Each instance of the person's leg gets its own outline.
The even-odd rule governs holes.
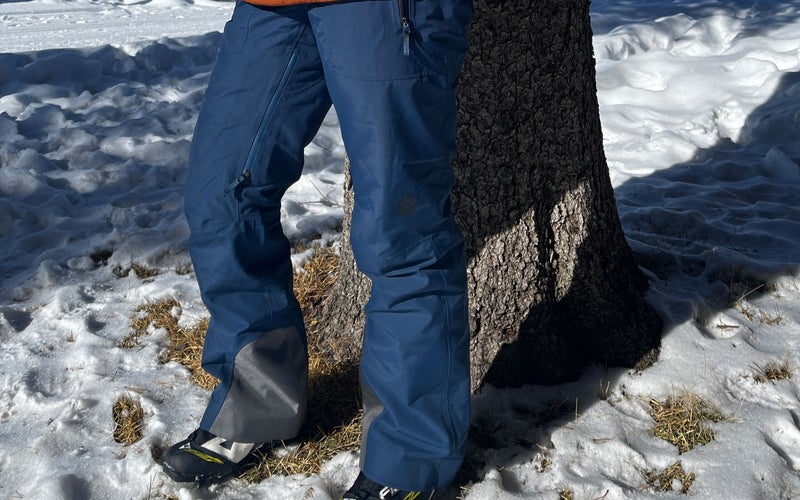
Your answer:
[[[189,248],[204,302],[211,315],[203,353],[203,368],[219,379],[199,427],[231,441],[254,443],[294,437],[303,422],[306,405],[307,365],[305,334],[300,310],[292,291],[292,272],[289,244],[280,226],[280,201],[287,187],[299,178],[303,163],[303,150],[318,129],[330,105],[319,55],[310,29],[305,6],[266,9],[239,2],[224,32],[219,56],[212,73],[194,135],[186,184],[185,210],[190,229]]]
[[[409,1],[410,32],[404,33],[397,0],[336,3],[312,8],[309,13],[350,161],[355,195],[351,240],[359,268],[372,279],[372,295],[366,307],[367,319],[361,367],[364,402],[363,473],[375,483],[405,490],[427,490],[449,485],[462,461],[469,420],[468,328],[463,240],[451,213],[450,192],[455,178],[450,165],[455,149],[456,83],[467,47],[466,34],[471,12],[470,0]]]

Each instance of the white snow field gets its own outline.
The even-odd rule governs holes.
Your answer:
[[[492,433],[491,446],[470,445],[469,461],[485,465],[464,495],[469,500],[556,498],[569,489],[576,499],[680,498],[680,486],[665,493],[647,486],[643,472],[664,469],[679,460],[695,478],[688,494],[703,499],[784,499],[800,497],[800,68],[800,2],[780,0],[594,0],[592,7],[599,96],[607,156],[625,231],[651,286],[647,297],[665,321],[661,358],[644,373],[595,367],[577,382],[556,386],[485,390],[474,398],[475,425]],[[153,329],[138,350],[117,347],[130,332],[129,318],[137,306],[171,296],[180,303],[179,322],[189,326],[206,315],[193,274],[177,273],[189,266],[181,193],[191,134],[222,29],[234,4],[210,0],[5,0],[0,9],[0,498],[43,499],[245,498],[336,500],[359,471],[357,455],[345,452],[326,464],[318,476],[273,477],[255,485],[239,480],[198,490],[170,482],[154,460],[150,449],[168,446],[194,429],[208,394],[192,384],[183,366],[158,362],[167,342],[164,330]],[[344,148],[333,111],[306,152],[306,173],[283,201],[284,229],[293,241],[335,241],[340,227]],[[698,395],[732,418],[712,425],[717,439],[686,452],[654,436],[649,402],[688,392]],[[123,393],[139,397],[145,408],[144,439],[127,447],[112,441],[112,405]],[[787,363],[794,377],[760,383],[756,375],[771,363]],[[115,272],[135,265],[160,271],[147,279]],[[555,403],[568,410],[555,418],[544,417]]]

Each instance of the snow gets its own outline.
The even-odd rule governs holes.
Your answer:
[[[487,464],[466,494],[467,499],[557,498],[567,488],[579,499],[657,498],[679,496],[647,489],[641,471],[665,468],[678,460],[697,478],[690,492],[699,499],[791,498],[800,496],[800,215],[800,77],[800,4],[782,0],[594,0],[592,7],[599,102],[610,172],[627,238],[651,283],[648,299],[666,322],[660,359],[644,373],[593,367],[577,382],[552,387],[488,388],[473,399],[476,426],[492,431],[489,444],[469,446],[470,460]],[[192,384],[183,366],[158,363],[167,339],[156,329],[137,350],[116,347],[129,332],[129,317],[139,305],[172,296],[180,303],[179,322],[190,326],[205,314],[193,275],[177,272],[189,266],[181,190],[192,129],[223,27],[233,3],[210,0],[27,0],[0,3],[0,409],[0,497],[35,499],[137,498],[336,499],[357,473],[356,454],[340,454],[313,476],[274,477],[255,485],[236,480],[210,489],[187,489],[168,480],[153,459],[151,448],[165,447],[193,430],[208,395]],[[335,241],[341,221],[343,143],[333,111],[306,152],[306,172],[283,201],[284,229],[293,241]],[[735,418],[715,425],[717,440],[680,455],[676,447],[653,436],[648,401],[693,391]],[[112,441],[111,406],[124,393],[135,394],[145,405],[144,439],[128,448]],[[796,375],[766,384],[755,381],[757,368],[786,361]],[[135,264],[161,272],[147,280],[122,272]]]

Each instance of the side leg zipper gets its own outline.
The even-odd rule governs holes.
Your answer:
[[[228,185],[223,190],[222,195],[225,196],[233,191],[251,177],[251,170],[256,167],[260,151],[260,147],[279,102],[292,74],[298,58],[297,53],[292,53],[276,89],[265,110],[247,156],[242,173]]]
[[[234,190],[240,185],[244,183],[250,176],[249,170],[244,170],[236,179],[226,186],[222,193],[224,196],[228,194]]]

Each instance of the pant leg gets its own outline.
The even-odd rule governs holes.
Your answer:
[[[365,410],[361,468],[370,479],[395,488],[425,490],[450,484],[461,463],[469,424],[469,387],[466,279],[462,237],[451,214],[450,193],[455,178],[450,165],[455,150],[456,82],[467,47],[466,34],[471,12],[470,0],[430,0],[411,2],[412,31],[405,41],[396,0],[375,0],[329,4],[311,9],[309,13],[350,160],[355,195],[351,240],[358,267],[372,279],[372,295],[366,307],[367,318],[361,366]],[[355,30],[351,19],[363,20]]]
[[[289,244],[280,226],[280,202],[285,190],[301,176],[304,146],[311,141],[331,104],[305,6],[269,9],[239,2],[225,29],[217,61],[210,79],[192,143],[186,189],[185,210],[190,229],[189,248],[203,299],[211,315],[203,356],[203,367],[221,381],[213,392],[200,427],[223,437],[243,442],[256,442],[293,437],[304,419],[307,393],[307,354],[302,316],[292,290],[292,270]]]

